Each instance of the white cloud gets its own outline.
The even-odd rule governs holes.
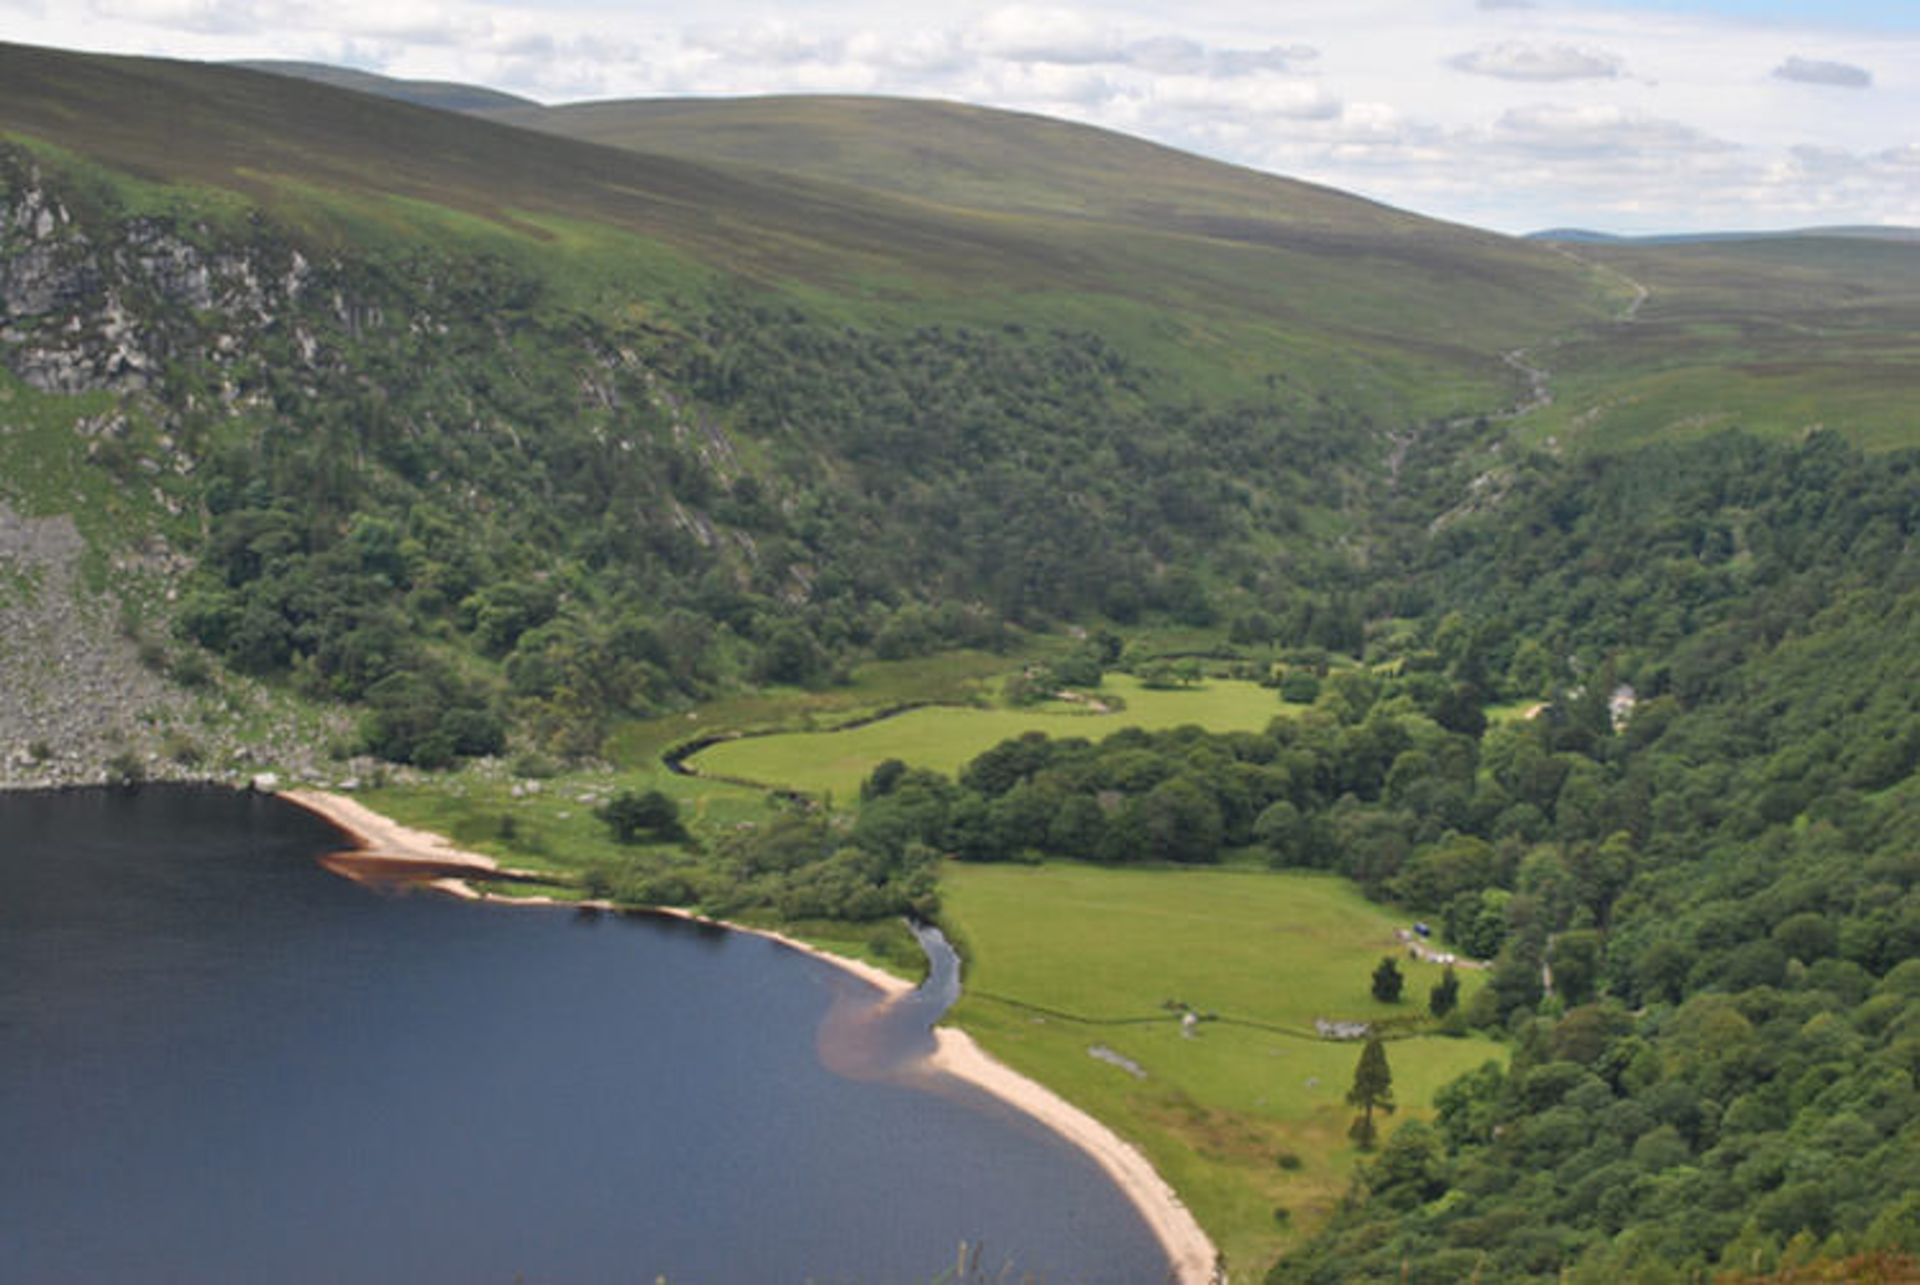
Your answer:
[[[844,39],[832,33],[819,33],[780,19],[769,19],[745,25],[725,28],[695,28],[682,37],[685,47],[734,62],[782,67],[839,62],[846,51]]]
[[[187,32],[206,34],[230,34],[253,33],[262,29],[262,6],[247,0],[93,0],[90,9],[98,17]]]
[[[1864,89],[1872,86],[1872,74],[1866,69],[1843,62],[1809,59],[1795,55],[1789,57],[1772,72],[1773,77],[1783,80],[1812,84]]]
[[[1080,65],[1122,61],[1119,33],[1110,25],[1096,20],[1082,10],[1012,6],[990,11],[975,25],[972,44],[982,53],[1011,61]]]
[[[1317,121],[1337,118],[1342,112],[1342,102],[1319,83],[1271,79],[1255,84],[1212,81],[1199,76],[1165,81],[1155,87],[1149,99],[1159,109],[1191,118],[1198,116],[1242,117],[1256,120]]]
[[[1539,82],[1613,78],[1621,72],[1621,59],[1611,54],[1565,45],[1537,46],[1520,42],[1506,42],[1459,54],[1447,60],[1449,66],[1468,73],[1510,80]]]
[[[1524,150],[1559,155],[1618,156],[1660,153],[1722,151],[1733,145],[1710,137],[1680,122],[1651,117],[1612,106],[1571,106],[1555,104],[1535,104],[1507,110],[1495,124],[1493,132],[1496,141]]]

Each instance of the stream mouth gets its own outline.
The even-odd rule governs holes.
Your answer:
[[[936,1049],[932,1028],[959,998],[961,992],[960,963],[957,953],[937,927],[912,921],[910,927],[928,961],[928,976],[914,992],[874,1001],[870,989],[851,978],[836,990],[836,998],[818,1029],[816,1044],[821,1063],[833,1073],[857,1080],[893,1082],[926,1088],[930,1079],[926,1063]]]

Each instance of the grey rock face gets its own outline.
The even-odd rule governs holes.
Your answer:
[[[25,153],[0,146],[0,360],[26,383],[42,391],[139,393],[153,388],[171,361],[189,356],[214,368],[230,368],[306,294],[317,273],[307,258],[287,247],[263,243],[209,252],[194,241],[205,228],[180,228],[163,219],[136,216],[89,238]],[[308,341],[299,351],[308,364],[320,360],[318,345]]]

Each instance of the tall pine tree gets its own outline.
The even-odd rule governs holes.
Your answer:
[[[1348,1104],[1361,1108],[1362,1115],[1355,1117],[1348,1134],[1362,1150],[1371,1150],[1376,1140],[1376,1127],[1372,1116],[1376,1108],[1390,1114],[1395,1108],[1392,1092],[1392,1077],[1383,1042],[1377,1035],[1367,1040],[1357,1065],[1353,1084],[1345,1097]]]

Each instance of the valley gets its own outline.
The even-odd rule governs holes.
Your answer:
[[[783,932],[911,979],[925,966],[908,921],[942,924],[967,962],[955,1024],[1128,1139],[1192,1210],[1238,1281],[1625,1280],[1899,1279],[1920,1254],[1920,553],[1920,249],[1844,232],[1666,242],[1509,238],[1064,121],[945,103],[825,96],[539,105],[468,87],[277,65],[255,68],[0,47],[0,783],[18,789],[172,780],[327,789],[537,877],[547,898],[673,908]],[[1351,1022],[1383,1035],[1399,1105],[1371,1149],[1350,1136]],[[1442,1003],[1427,941],[1461,963]],[[1375,997],[1383,958],[1405,993]]]

